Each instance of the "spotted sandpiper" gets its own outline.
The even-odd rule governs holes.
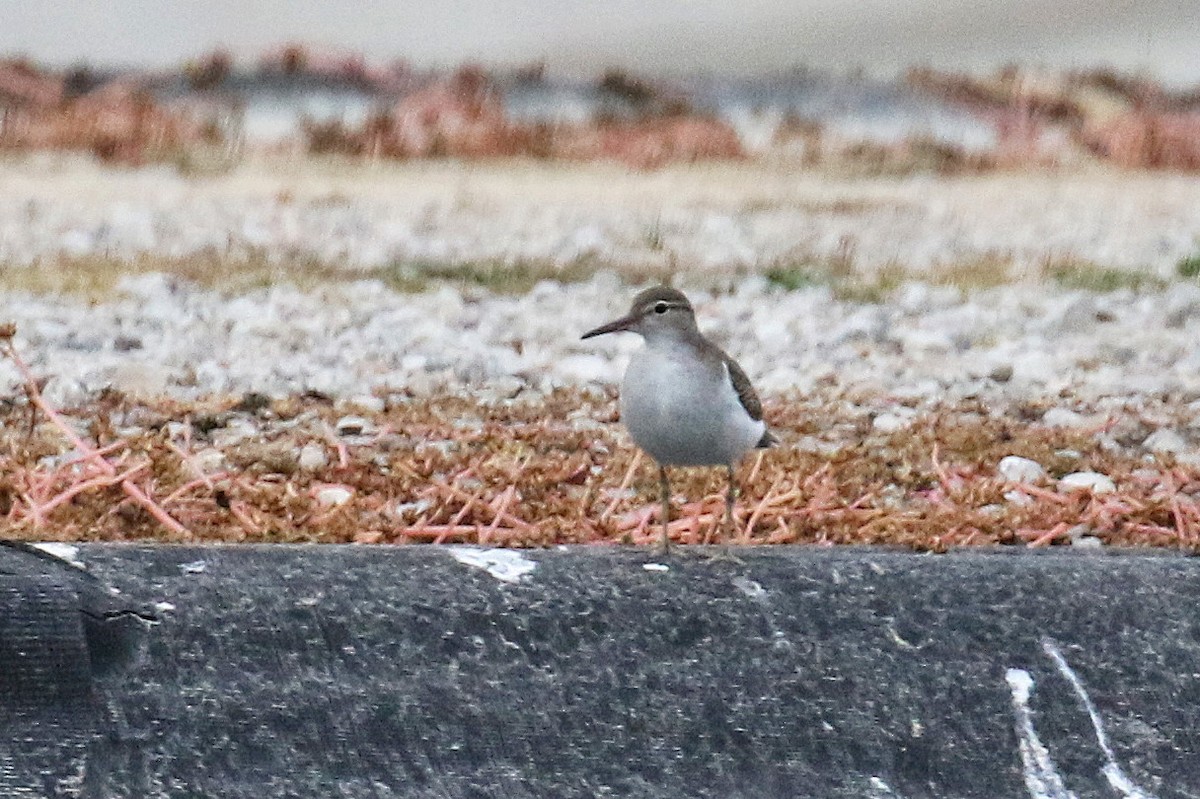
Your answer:
[[[762,418],[762,405],[745,373],[733,359],[704,336],[697,327],[693,307],[682,292],[664,285],[644,290],[635,297],[629,314],[585,333],[583,339],[622,330],[641,334],[646,344],[633,355],[624,377],[620,398],[621,417],[636,443],[658,463],[662,505],[661,550],[669,551],[668,521],[670,516],[668,466],[726,466],[728,480],[725,522],[727,530],[731,525],[735,495],[734,466],[750,449],[768,447],[775,441]]]

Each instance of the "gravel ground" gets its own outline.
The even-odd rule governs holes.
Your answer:
[[[29,159],[0,163],[0,322],[16,323],[15,346],[73,426],[116,453],[112,473],[131,468],[188,527],[171,535],[263,540],[458,540],[537,545],[565,540],[651,540],[655,480],[615,422],[614,388],[638,339],[625,335],[580,342],[580,333],[625,311],[640,275],[669,266],[696,306],[702,328],[741,361],[757,386],[784,446],[748,467],[740,541],[883,541],[935,548],[967,543],[1139,543],[1200,547],[1200,282],[1174,276],[1179,262],[1200,250],[1200,179],[1105,173],[849,179],[745,165],[677,168],[642,175],[602,166],[409,164],[376,167],[256,161],[228,175],[188,179],[160,169],[108,171],[81,161]],[[0,361],[1,452],[0,511],[10,535],[44,535],[50,520],[60,536],[153,537],[170,528],[134,513],[106,465],[76,469],[70,441],[32,419],[12,360]],[[419,292],[397,292],[378,270],[401,261],[414,269],[494,261],[539,264],[538,275],[573,265],[569,281],[544,280],[517,295],[435,281]],[[279,266],[271,286],[241,288],[123,265],[126,258],[177,259],[201,254],[222,264],[253,254]],[[673,534],[687,541],[713,540],[723,491],[708,470],[694,470]],[[29,292],[29,270],[78,269],[92,257],[112,287],[89,295]],[[866,298],[832,279],[786,291],[768,270],[827,258],[878,289]],[[1092,277],[1117,269],[1119,291],[1081,291],[1047,275],[1054,259],[1078,260]],[[967,263],[965,284],[947,287],[938,278]],[[314,261],[324,265],[319,280],[298,270]],[[989,264],[1011,269],[998,281]]]
[[[680,166],[642,174],[607,165],[567,166],[517,162],[466,164],[432,162],[376,165],[268,160],[251,162],[226,175],[187,179],[167,169],[113,170],[72,159],[30,158],[0,162],[0,263],[18,264],[57,254],[186,254],[204,250],[228,251],[263,250],[277,257],[303,255],[350,267],[373,267],[399,260],[466,261],[497,259],[566,262],[595,257],[619,267],[665,264],[672,255],[685,271],[755,269],[779,259],[851,254],[864,270],[896,263],[915,270],[996,254],[1012,258],[1017,268],[1034,266],[1048,258],[1074,257],[1110,267],[1148,270],[1165,275],[1200,246],[1200,177],[1099,171],[959,177],[849,178],[760,163]]]
[[[852,180],[776,171],[761,165],[721,165],[636,174],[602,166],[416,164],[373,168],[328,164],[252,163],[229,175],[189,180],[160,169],[107,171],[83,161],[29,159],[1,164],[0,261],[12,265],[61,252],[174,255],[215,246],[318,255],[336,266],[399,258],[569,258],[583,239],[616,265],[661,258],[662,247],[642,240],[648,220],[662,220],[662,239],[680,256],[677,280],[697,304],[701,326],[740,360],[766,397],[819,393],[851,397],[872,409],[880,428],[901,427],[924,405],[978,398],[999,409],[1042,399],[1055,406],[1054,423],[1087,425],[1108,409],[1153,401],[1187,405],[1200,398],[1200,349],[1195,344],[1200,285],[1178,279],[1151,290],[1095,293],[1029,280],[974,291],[907,281],[876,303],[846,301],[825,285],[786,291],[743,269],[793,247],[821,250],[851,236],[862,269],[889,259],[924,267],[1004,249],[1020,262],[1070,252],[1104,267],[1141,268],[1165,275],[1200,242],[1200,180],[1166,175],[1082,174]],[[127,275],[105,300],[8,292],[0,300],[0,319],[18,323],[17,345],[38,372],[52,377],[47,394],[60,405],[77,404],[106,385],[143,398],[165,395],[186,399],[254,391],[277,397],[313,390],[338,397],[469,392],[485,397],[536,397],[557,387],[617,383],[635,336],[579,342],[579,333],[624,310],[633,291],[618,267],[579,283],[540,282],[530,293],[514,296],[442,286],[418,293],[396,293],[376,280],[347,280],[302,291],[284,284],[230,296],[161,274]],[[10,364],[0,362],[0,386],[15,391],[18,379]]]

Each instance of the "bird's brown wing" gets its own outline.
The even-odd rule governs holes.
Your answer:
[[[762,421],[762,403],[741,366],[722,350],[720,358],[725,359],[725,366],[730,373],[730,379],[733,383],[733,390],[738,392],[738,400],[750,415],[750,419],[757,421]],[[778,443],[779,439],[774,437],[767,428],[763,428],[762,436],[755,445],[759,449],[764,449],[773,444]]]
[[[721,351],[721,355],[727,368],[732,383],[741,404],[751,418],[756,421],[762,420],[763,414],[761,402],[748,377],[736,362],[728,354]],[[764,429],[762,437],[756,444],[756,448],[768,448],[778,441],[768,429]]]
[[[754,389],[748,377],[738,364],[727,354],[722,351],[722,356],[737,395],[741,404],[753,420],[758,421],[762,419],[763,415],[761,402]]]

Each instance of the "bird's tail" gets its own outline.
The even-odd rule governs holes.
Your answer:
[[[779,439],[771,433],[769,429],[764,429],[763,435],[756,444],[756,448],[769,448],[780,442]]]

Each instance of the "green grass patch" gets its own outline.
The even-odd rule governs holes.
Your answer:
[[[770,285],[788,291],[794,291],[828,283],[828,279],[817,270],[809,266],[791,264],[793,265],[779,265],[767,269],[763,274]]]
[[[110,297],[122,277],[153,273],[162,273],[183,279],[205,288],[221,291],[233,295],[281,283],[290,283],[304,289],[345,279],[349,273],[317,260],[305,258],[270,259],[265,252],[250,251],[233,256],[208,252],[179,257],[140,255],[130,259],[104,255],[43,259],[28,265],[0,265],[0,288],[10,291],[23,291],[36,294],[63,294],[77,296],[100,302]]]
[[[1200,276],[1200,253],[1195,253],[1180,260],[1176,266],[1176,271],[1179,276],[1186,279],[1194,279]]]
[[[798,258],[772,264],[761,272],[771,285],[789,291],[818,286],[829,286],[835,298],[848,302],[877,303],[886,301],[896,289],[908,282],[921,282],[929,285],[954,287],[964,293],[998,287],[1030,277],[1017,272],[1012,256],[1005,253],[989,253],[923,270],[916,270],[894,263],[875,268],[860,268],[856,265],[851,247],[844,247],[841,252],[831,257]],[[1165,290],[1170,282],[1147,271],[1103,266],[1082,258],[1049,259],[1031,276],[1066,289],[1104,293],[1124,290],[1152,292]],[[1183,277],[1200,276],[1200,254],[1194,260],[1182,262],[1177,271]]]
[[[272,257],[265,251],[251,250],[232,253],[205,252],[179,257],[145,255],[129,258],[106,255],[48,258],[29,265],[0,264],[0,290],[78,296],[98,303],[111,297],[122,276],[159,272],[231,296],[275,285],[290,285],[304,291],[354,280],[375,279],[397,292],[419,292],[441,284],[501,294],[523,294],[545,279],[566,283],[587,281],[602,269],[612,269],[632,284],[666,280],[677,271],[673,257],[666,264],[620,265],[590,256],[563,263],[542,259],[486,259],[459,261],[401,260],[373,269],[354,269],[302,255]],[[1016,280],[1040,279],[1066,289],[1106,292],[1121,290],[1160,291],[1170,282],[1147,272],[1103,266],[1082,259],[1052,259],[1033,272],[1018,275],[1008,254],[987,254],[919,271],[894,262],[880,267],[858,267],[851,243],[832,255],[784,257],[758,270],[770,285],[789,292],[827,285],[838,300],[880,304],[907,281],[954,287],[965,293],[1004,285]],[[1176,273],[1185,280],[1200,277],[1199,255],[1181,261]]]
[[[1000,286],[1013,281],[1011,258],[1001,255],[986,255],[925,270],[913,270],[897,263],[890,263],[878,268],[861,269],[856,266],[850,248],[845,247],[841,253],[829,258],[800,259],[773,264],[761,273],[771,285],[787,291],[799,290],[815,286],[829,286],[837,299],[850,302],[877,303],[886,301],[891,294],[906,282],[919,282],[940,286],[952,286],[964,292]]]
[[[477,288],[500,294],[526,293],[539,281],[579,282],[589,279],[598,271],[611,265],[589,256],[565,263],[542,260],[505,261],[500,259],[454,262],[398,261],[373,269],[346,268],[305,256],[270,258],[265,252],[251,251],[233,254],[199,253],[183,257],[141,256],[126,258],[105,255],[46,259],[27,265],[0,264],[0,290],[76,296],[98,303],[112,297],[121,277],[160,272],[230,296],[276,285],[290,285],[305,291],[354,280],[377,279],[396,292],[415,293],[441,284]],[[621,273],[634,283],[663,278],[663,273],[649,268],[622,268]]]
[[[1121,290],[1144,291],[1156,291],[1166,288],[1166,281],[1148,272],[1136,270],[1102,266],[1089,261],[1073,259],[1046,262],[1043,268],[1044,276],[1063,288],[1102,293],[1107,293]]]
[[[530,291],[539,281],[552,280],[565,283],[582,282],[594,275],[603,265],[590,258],[582,258],[563,264],[558,264],[548,261],[527,260],[511,262],[499,260],[487,260],[455,262],[398,261],[366,275],[381,280],[390,288],[399,292],[420,292],[434,284],[449,284],[461,287],[474,287],[501,294],[520,294]]]

